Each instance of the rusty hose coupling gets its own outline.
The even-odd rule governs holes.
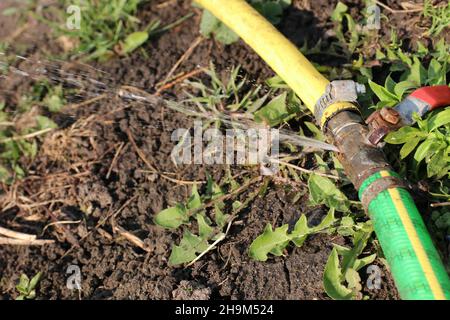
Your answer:
[[[337,156],[344,168],[347,175],[358,191],[362,184],[367,178],[376,173],[383,170],[391,170],[392,168],[386,160],[381,149],[369,142],[367,138],[369,131],[360,114],[353,111],[345,110],[336,114],[328,120],[324,131],[329,138],[340,151]],[[402,179],[394,177],[390,177],[386,179],[379,179],[376,184],[372,184],[366,189],[361,198],[361,201],[366,212],[371,201],[381,192],[389,188],[396,187],[405,187],[405,183]]]
[[[368,120],[371,129],[366,125],[361,115],[357,101],[358,95],[365,93],[365,86],[350,80],[331,81],[324,93],[315,105],[315,118],[328,138],[339,150],[337,156],[343,166],[348,177],[358,191],[363,182],[372,175],[383,170],[392,170],[381,149],[377,145],[370,137],[377,138],[374,128],[379,130],[381,137],[401,124],[400,114],[395,109],[384,108],[373,114]],[[361,197],[361,201],[366,212],[371,201],[382,191],[395,187],[407,187],[402,178],[392,177],[385,177],[377,180],[366,188]]]

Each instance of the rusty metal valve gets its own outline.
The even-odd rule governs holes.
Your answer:
[[[369,116],[365,121],[369,128],[369,132],[367,137],[369,142],[374,146],[378,145],[383,138],[390,132],[398,129],[402,126],[401,117],[398,111],[393,108],[384,107],[380,110],[376,111]]]

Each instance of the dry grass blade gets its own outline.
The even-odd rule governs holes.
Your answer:
[[[171,69],[168,73],[165,78],[161,83],[162,86],[166,84],[170,79],[173,75],[176,70],[183,62],[184,61],[189,58],[194,51],[197,46],[205,39],[202,36],[198,37],[180,58]]]
[[[11,238],[21,240],[31,241],[36,240],[37,237],[34,235],[18,232],[14,231],[1,227],[0,228],[0,235],[2,235]]]
[[[125,144],[123,141],[119,146],[115,154],[110,166],[106,175],[106,179],[109,179],[111,173],[116,164],[118,158]]]
[[[11,137],[0,140],[0,144],[6,143],[8,142],[21,140],[33,138],[51,131],[55,129],[51,128],[47,128],[42,130],[41,130],[25,135]]]
[[[271,158],[270,161],[270,162],[275,163],[289,167],[290,167],[299,171],[304,172],[309,174],[313,173],[317,175],[325,177],[336,180],[340,180],[342,178],[341,177],[329,174],[323,173],[319,171],[315,170],[311,170],[297,166],[287,162]]]
[[[204,68],[201,68],[194,70],[184,75],[165,85],[158,89],[156,93],[155,92],[155,96],[159,96],[163,91],[167,90],[184,81],[201,73],[205,72],[205,70]]]
[[[0,237],[0,245],[12,245],[31,246],[39,246],[48,244],[52,244],[56,241],[52,240],[40,240],[36,239],[34,240],[14,239],[2,237]]]
[[[100,95],[91,99],[81,102],[82,103],[68,105],[67,108],[75,109],[81,107],[89,105],[99,101],[107,97],[107,95],[105,94],[101,94],[103,95]]]
[[[450,206],[450,202],[442,202],[440,203],[433,203],[429,206],[434,207],[439,207]]]
[[[94,230],[98,230],[102,228],[99,228],[104,225],[108,220],[112,218],[113,219],[118,215],[133,201],[138,197],[138,194],[135,194],[135,195],[126,201],[120,208],[115,211],[108,214],[105,218],[98,222],[94,229]],[[77,246],[73,245],[60,257],[60,261],[61,261]],[[92,234],[93,230],[90,230],[86,235],[81,238],[79,242],[83,241],[85,239]]]
[[[421,12],[423,11],[423,7],[419,8],[407,9],[399,10],[393,9],[387,5],[381,2],[382,1],[375,0],[376,4],[382,7],[392,13],[406,13]],[[405,5],[401,5],[404,7],[405,7]]]
[[[150,252],[150,250],[144,243],[140,238],[134,235],[128,231],[119,226],[115,226],[113,230],[118,233],[124,238],[136,246],[147,252]]]

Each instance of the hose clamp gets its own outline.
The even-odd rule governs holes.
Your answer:
[[[365,189],[360,198],[363,206],[367,211],[370,204],[380,193],[388,189],[393,188],[403,188],[407,189],[407,185],[403,179],[393,176],[389,176],[387,177],[383,177],[378,179],[373,182]]]
[[[359,111],[357,100],[359,95],[365,93],[366,89],[364,85],[355,82],[351,80],[336,80],[329,83],[324,94],[318,100],[314,108],[315,118],[320,125],[323,131],[326,124],[330,118],[339,112],[346,110]]]

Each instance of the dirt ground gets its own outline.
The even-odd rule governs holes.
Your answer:
[[[0,299],[16,298],[15,285],[21,273],[33,275],[41,270],[43,277],[38,288],[37,299],[166,299],[183,298],[238,299],[328,299],[322,288],[322,273],[333,243],[345,244],[345,239],[339,236],[318,235],[310,238],[302,248],[290,248],[286,257],[275,257],[264,263],[252,261],[246,252],[252,240],[261,233],[267,221],[277,225],[295,222],[303,212],[311,219],[318,219],[327,213],[325,207],[307,208],[305,198],[293,205],[290,200],[292,191],[282,185],[271,185],[264,197],[258,197],[241,214],[224,241],[214,250],[187,269],[168,267],[168,258],[172,244],[180,239],[181,232],[172,233],[154,225],[153,216],[167,206],[187,198],[191,186],[172,182],[148,171],[148,166],[139,156],[130,138],[130,134],[147,160],[161,172],[170,172],[175,179],[189,181],[204,180],[207,171],[217,180],[225,174],[222,167],[183,166],[177,168],[169,159],[174,144],[169,137],[176,128],[189,128],[191,120],[160,105],[141,105],[108,98],[80,107],[67,107],[55,119],[62,129],[47,135],[35,161],[23,164],[32,174],[24,180],[0,192],[0,205],[16,203],[0,213],[0,225],[11,229],[37,234],[42,238],[55,240],[55,244],[37,247],[0,246]],[[114,85],[132,83],[151,92],[199,35],[199,14],[145,45],[148,58],[138,53],[94,66],[108,73]],[[242,41],[226,47],[208,38],[197,47],[194,54],[179,67],[178,72],[189,72],[212,61],[220,73],[225,74],[232,66],[242,65],[242,73],[259,83],[274,73]],[[298,1],[286,12],[280,29],[299,46],[306,40],[313,42],[332,35],[330,17],[336,1]],[[33,22],[15,38],[17,46],[25,46],[26,56],[37,58],[60,50],[45,26]],[[140,17],[145,23],[156,17],[168,22],[193,10],[189,1],[179,1],[164,7],[157,6],[164,1],[152,1],[140,10]],[[0,81],[1,94],[12,101],[30,88],[31,82],[13,78]],[[373,299],[397,299],[397,292],[388,272],[384,268],[382,288],[376,291],[362,290]],[[67,268],[71,265],[80,266],[82,278],[82,292],[67,289]],[[403,21],[407,18],[413,23],[416,16],[392,15],[391,25],[397,26],[403,38],[411,37],[412,45],[420,33],[405,29]],[[18,29],[14,19],[1,17],[0,38],[10,37]],[[133,246],[116,231],[118,226],[144,240],[145,250]],[[174,100],[183,96],[178,85],[165,93],[165,98]],[[20,197],[10,199],[11,194],[32,199],[36,206],[31,208]],[[360,6],[357,1],[347,1],[356,12]],[[72,223],[47,225],[56,221],[72,221]],[[243,200],[258,184],[240,196]],[[388,38],[388,31],[383,29],[382,36]],[[66,64],[67,69],[80,67]],[[397,1],[388,1],[394,8]]]

